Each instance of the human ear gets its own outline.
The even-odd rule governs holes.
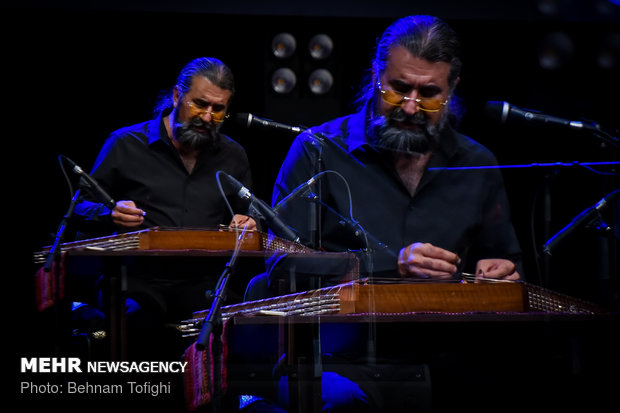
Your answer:
[[[174,86],[172,96],[173,102],[173,107],[176,108],[178,104],[179,97],[179,93],[178,86],[175,85],[175,88]]]

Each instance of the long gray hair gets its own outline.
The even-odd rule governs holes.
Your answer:
[[[233,73],[228,66],[216,58],[208,57],[201,57],[193,60],[185,65],[178,76],[176,84],[180,92],[180,96],[184,96],[190,89],[192,85],[193,78],[198,75],[206,77],[212,83],[216,86],[222,89],[231,91],[231,99],[235,92],[235,85]],[[173,106],[172,89],[160,96],[153,113],[158,114],[172,107]]]
[[[456,81],[460,74],[462,66],[460,51],[460,43],[457,35],[447,23],[437,17],[422,15],[404,17],[394,22],[386,29],[377,43],[375,56],[370,70],[357,100],[358,105],[363,106],[375,96],[377,78],[385,71],[391,50],[394,46],[402,46],[414,56],[424,59],[430,62],[446,62],[451,64],[451,69],[448,80],[450,89],[454,87]]]

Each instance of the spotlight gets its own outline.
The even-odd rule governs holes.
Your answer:
[[[598,52],[597,58],[597,62],[600,67],[608,70],[613,69],[619,65],[620,61],[620,33],[611,33],[604,38]]]
[[[319,60],[327,58],[331,53],[333,49],[333,43],[332,39],[328,36],[324,34],[317,34],[310,40],[309,45],[309,51],[312,58]]]
[[[317,69],[310,74],[308,84],[309,82],[309,87],[312,93],[319,95],[327,93],[331,88],[333,84],[333,77],[329,71],[325,69]]]
[[[565,33],[559,32],[555,32],[547,35],[541,42],[538,52],[538,59],[541,67],[548,70],[557,70],[566,66],[572,58],[574,50],[572,39]]]
[[[559,0],[538,0],[538,8],[541,13],[548,16],[558,16],[560,12],[561,5]]]
[[[271,46],[273,55],[277,58],[284,59],[292,56],[296,49],[296,40],[291,34],[287,33],[280,33],[273,38]]]
[[[272,89],[277,93],[282,94],[286,94],[291,92],[295,86],[297,81],[295,73],[291,69],[287,68],[279,68],[273,73],[271,81]]]

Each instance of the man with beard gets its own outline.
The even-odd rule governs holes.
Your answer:
[[[371,260],[364,254],[361,261],[374,276],[393,276],[445,279],[465,271],[489,278],[519,280],[520,250],[510,219],[508,203],[499,169],[457,170],[461,168],[498,165],[494,155],[480,144],[454,130],[451,122],[458,110],[454,93],[460,74],[459,43],[455,33],[441,20],[426,16],[412,16],[397,21],[385,31],[378,44],[369,79],[360,96],[360,111],[309,129],[297,137],[285,159],[274,187],[273,205],[278,207],[279,216],[312,246],[330,251],[370,250]],[[299,185],[318,173],[323,173],[312,188],[315,203],[301,196],[286,199],[282,206],[278,204]],[[308,217],[318,204],[317,225],[308,224]],[[343,217],[360,226],[356,228],[342,224]]]
[[[91,175],[113,199],[119,200],[111,212],[100,203],[86,202],[79,203],[75,213],[85,219],[80,226],[92,234],[108,234],[157,226],[174,227],[216,227],[221,224],[248,225],[248,229],[256,229],[256,221],[244,214],[247,208],[236,196],[228,198],[235,215],[234,220],[217,184],[216,171],[221,170],[236,178],[247,187],[251,186],[251,173],[246,153],[238,143],[219,132],[222,122],[228,117],[227,112],[234,90],[233,74],[225,64],[215,58],[199,58],[189,63],[183,68],[171,93],[164,97],[157,107],[158,116],[152,120],[117,130],[106,141],[97,159]]]
[[[454,95],[461,71],[459,41],[453,30],[442,20],[428,16],[409,16],[394,22],[379,40],[367,83],[360,96],[358,113],[342,117],[305,131],[297,137],[285,159],[274,187],[272,202],[283,221],[290,225],[309,246],[328,251],[359,251],[361,277],[458,281],[463,271],[496,280],[518,280],[520,276],[520,249],[510,218],[507,197],[494,155],[480,144],[455,131],[451,123],[457,110]],[[326,323],[321,325],[321,349],[323,356],[322,388],[325,411],[428,411],[429,387],[425,387],[429,376],[422,365],[417,365],[414,344],[426,342],[423,336],[405,340],[401,348],[410,350],[393,366],[377,367],[380,355],[373,353],[375,347],[359,329],[344,329],[342,325],[332,328]],[[324,265],[311,265],[293,257],[273,256],[267,276],[253,279],[246,294],[250,297],[279,294],[278,288],[288,283],[292,269],[297,274],[295,285],[298,291],[305,289],[308,280],[318,279],[317,287],[338,280],[338,270]],[[317,175],[309,194],[289,196],[297,187]],[[285,405],[288,401],[284,377],[280,383]],[[379,390],[381,381],[394,384],[387,389]],[[442,345],[450,346],[453,338],[446,338]]]
[[[225,64],[217,59],[204,57],[193,60],[182,69],[172,90],[157,104],[155,119],[114,131],[107,139],[90,174],[113,199],[118,200],[112,210],[91,198],[76,204],[75,215],[82,239],[155,227],[218,229],[221,224],[237,227],[247,226],[248,231],[257,227],[255,220],[247,215],[248,205],[222,183],[226,198],[221,193],[216,174],[220,170],[232,176],[249,188],[252,184],[251,171],[246,153],[242,146],[220,132],[220,127],[226,118],[235,89],[233,74]],[[143,259],[126,259],[128,279],[129,348],[140,349],[132,356],[145,357],[150,350],[160,350],[165,348],[157,337],[165,323],[177,323],[192,316],[192,312],[209,308],[210,302],[205,296],[206,291],[214,289],[225,263],[214,265],[211,271],[203,265],[181,265],[175,258],[156,257]]]

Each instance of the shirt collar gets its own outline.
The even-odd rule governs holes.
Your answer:
[[[167,144],[171,144],[167,131],[165,124],[165,117],[172,112],[172,108],[164,110],[155,118],[148,123],[146,133],[149,145],[150,145],[157,141],[161,141]]]
[[[369,118],[370,104],[367,102],[359,112],[351,116],[347,124],[347,130],[346,139],[347,149],[349,153],[364,145],[366,145],[374,149],[370,143],[371,139],[367,134],[367,122]]]

